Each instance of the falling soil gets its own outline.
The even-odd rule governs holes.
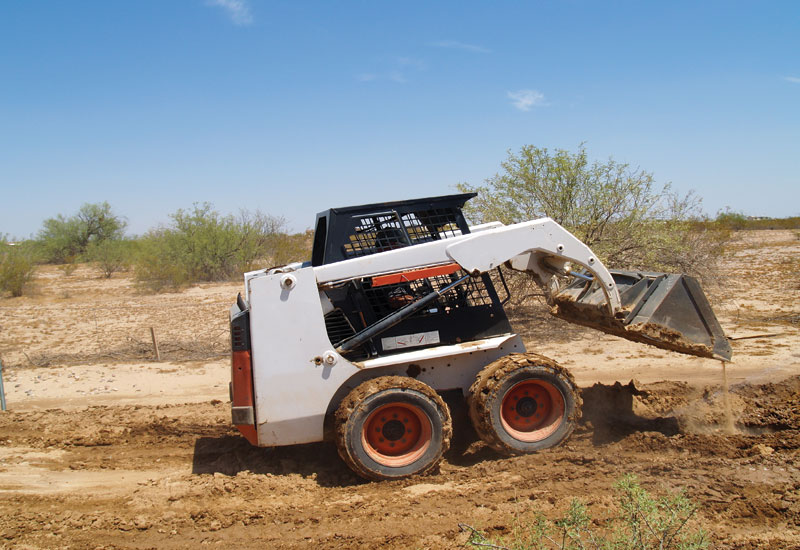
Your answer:
[[[736,430],[735,428],[731,406],[730,399],[729,385],[726,365],[726,361],[721,361],[723,380],[722,388],[723,394],[723,400],[725,415],[725,423],[724,425],[725,433],[730,435],[734,434]]]

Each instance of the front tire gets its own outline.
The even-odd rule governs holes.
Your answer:
[[[480,438],[497,451],[507,455],[531,453],[558,445],[568,438],[580,417],[581,401],[572,377],[568,371],[553,361],[539,354],[528,353],[508,355],[486,366],[480,373],[470,389],[468,400],[470,418]]]
[[[449,446],[452,433],[452,423],[448,407],[441,398],[432,388],[417,380],[398,376],[387,376],[366,381],[350,392],[341,403],[336,412],[336,442],[339,453],[344,462],[359,475],[370,480],[387,480],[428,473],[436,467]]]

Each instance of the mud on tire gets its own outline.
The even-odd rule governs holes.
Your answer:
[[[570,436],[580,416],[581,400],[572,376],[568,371],[547,357],[531,353],[508,355],[484,367],[471,387],[468,398],[469,416],[479,437],[496,450],[507,455],[531,453],[558,445]]]
[[[336,442],[339,454],[345,463],[360,476],[373,480],[395,479],[412,475],[428,473],[436,467],[449,446],[452,433],[452,422],[448,407],[432,387],[414,379],[398,376],[387,376],[366,381],[350,392],[339,405],[335,415]]]

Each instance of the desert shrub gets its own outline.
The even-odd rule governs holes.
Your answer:
[[[796,229],[800,228],[800,217],[796,216],[792,217],[778,218],[750,217],[740,212],[732,211],[729,207],[723,211],[719,211],[714,219],[708,220],[704,220],[702,223],[704,227],[714,229],[720,229],[733,231],[746,230],[764,230],[787,229]]]
[[[747,216],[740,212],[733,211],[729,208],[727,208],[723,211],[719,211],[713,222],[717,227],[733,230],[741,230],[747,228],[748,220]]]
[[[800,216],[793,216],[784,218],[774,219],[752,220],[755,222],[753,227],[748,226],[748,228],[757,229],[800,229]]]
[[[13,246],[8,244],[4,238],[0,240],[0,292],[9,292],[12,296],[17,297],[22,296],[27,288],[35,273],[36,266],[31,256],[26,247],[17,245]]]
[[[642,488],[635,476],[625,476],[615,484],[617,515],[608,520],[592,519],[588,508],[577,499],[573,500],[564,514],[552,522],[540,514],[515,518],[509,535],[496,540],[490,539],[483,533],[462,523],[461,528],[470,534],[466,545],[475,548],[493,548],[499,550],[576,550],[580,549],[611,550],[701,550],[709,547],[709,542],[706,532],[692,522],[698,508],[681,492],[654,497]]]
[[[58,265],[58,269],[63,273],[65,277],[69,277],[76,271],[78,267],[78,263],[75,257],[69,257],[64,260],[64,263]]]
[[[36,240],[42,258],[45,262],[52,263],[67,264],[72,263],[84,257],[90,245],[105,240],[121,239],[127,223],[122,217],[115,215],[107,202],[93,204],[84,204],[75,215],[67,217],[60,214],[55,217],[45,220]]]
[[[115,272],[124,271],[128,269],[133,261],[136,253],[136,241],[125,239],[105,239],[103,240],[91,243],[87,249],[86,258],[90,261],[95,262],[105,278],[111,278]]]
[[[210,203],[197,204],[189,211],[179,210],[171,215],[171,223],[167,226],[152,230],[141,239],[139,252],[136,263],[136,278],[146,287],[152,290],[181,286],[190,282],[227,280],[249,270],[292,260],[302,260],[307,254],[299,248],[298,243],[284,233],[285,220],[257,212],[242,211],[238,216],[219,214]]]
[[[180,261],[181,251],[177,244],[177,240],[163,230],[156,230],[151,232],[139,241],[139,250],[135,262],[135,276],[140,286],[145,289],[156,292],[166,289],[175,289],[189,283],[191,279],[189,271],[185,265]]]
[[[659,185],[652,174],[612,160],[602,163],[589,161],[585,148],[582,144],[575,154],[561,149],[554,152],[528,145],[515,154],[510,152],[507,159],[501,164],[502,171],[479,186],[459,184],[460,191],[477,191],[480,195],[468,203],[465,212],[471,221],[480,223],[497,220],[508,224],[548,216],[563,226],[591,248],[605,264],[616,268],[664,271],[681,271],[701,275],[714,263],[725,235],[706,228],[698,232],[694,223],[700,215],[700,199],[691,193],[682,196],[672,191],[668,184]]]
[[[272,266],[278,266],[293,262],[308,259],[311,255],[311,249],[313,241],[313,231],[309,230],[302,233],[290,234],[282,233],[278,234],[272,242],[270,260],[269,264]]]

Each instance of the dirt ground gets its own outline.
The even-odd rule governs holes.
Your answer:
[[[458,548],[468,537],[458,528],[461,522],[497,535],[508,531],[515,516],[536,511],[553,518],[576,497],[588,504],[595,518],[612,515],[613,485],[625,473],[637,474],[643,486],[655,493],[682,488],[700,506],[696,521],[710,533],[716,549],[800,548],[800,237],[793,231],[740,232],[726,255],[719,279],[706,289],[734,349],[734,362],[727,366],[732,434],[727,431],[721,365],[716,361],[681,355],[630,342],[550,318],[540,306],[516,311],[512,319],[532,351],[548,355],[570,369],[582,389],[584,418],[573,436],[562,446],[530,456],[503,458],[462,431],[436,474],[394,482],[363,482],[344,466],[331,443],[268,449],[253,448],[229,425],[227,312],[240,284],[203,285],[171,294],[140,295],[128,273],[105,279],[87,265],[68,275],[53,266],[41,270],[33,296],[0,299],[0,353],[9,411],[0,414],[0,548],[145,549],[213,547],[332,548]],[[155,361],[150,328],[158,338],[161,361]]]

